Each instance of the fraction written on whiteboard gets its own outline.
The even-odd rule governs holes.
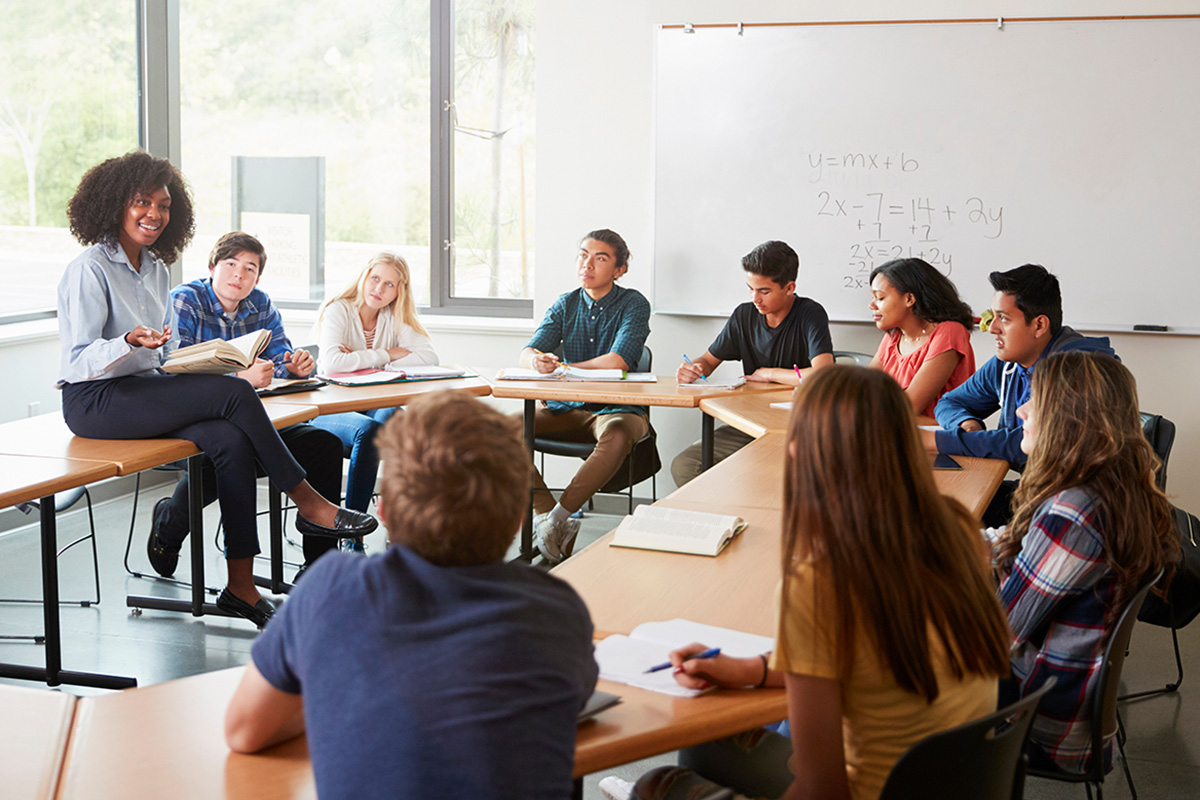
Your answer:
[[[869,276],[874,267],[892,259],[904,257],[921,258],[950,276],[953,266],[953,254],[939,238],[951,228],[964,226],[984,239],[997,239],[1003,234],[1003,205],[993,204],[978,196],[952,202],[895,193],[878,192],[836,194],[822,190],[815,194],[815,214],[824,224],[842,226],[851,237],[846,253],[848,271],[843,277],[843,289],[869,289]]]

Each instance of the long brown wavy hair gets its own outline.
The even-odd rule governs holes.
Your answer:
[[[1160,462],[1143,433],[1135,381],[1127,367],[1108,355],[1071,351],[1040,359],[1033,372],[1031,401],[1037,427],[1034,445],[1013,500],[1015,512],[996,553],[1002,572],[1007,572],[1022,549],[1022,542],[1039,507],[1059,492],[1075,487],[1086,487],[1097,497],[1107,562],[1115,581],[1110,613],[1122,606],[1148,576],[1166,568],[1165,586],[1179,558],[1179,539],[1170,502],[1154,480]]]
[[[976,521],[961,504],[940,494],[934,482],[929,456],[920,443],[911,404],[897,383],[884,372],[852,366],[833,366],[819,371],[800,386],[789,427],[789,456],[786,461],[783,530],[784,599],[781,614],[787,615],[788,584],[798,565],[808,561],[832,589],[833,609],[817,609],[817,619],[830,620],[845,680],[852,670],[856,624],[863,624],[883,663],[901,688],[932,701],[940,694],[931,655],[930,630],[942,640],[952,675],[1000,676],[1009,673],[1008,626],[991,581],[989,556]]]

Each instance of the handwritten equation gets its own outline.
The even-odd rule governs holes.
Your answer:
[[[923,259],[949,276],[953,269],[953,253],[941,240],[953,228],[967,227],[969,233],[990,240],[1000,238],[1004,229],[1004,207],[976,195],[957,202],[946,202],[928,197],[908,196],[883,192],[869,192],[861,195],[841,194],[823,190],[815,195],[815,214],[823,225],[844,226],[853,238],[846,251],[846,272],[842,277],[843,289],[868,289],[870,273],[875,267],[895,258],[914,257]]]

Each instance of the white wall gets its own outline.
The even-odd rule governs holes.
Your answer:
[[[1195,3],[1182,0],[1034,0],[984,3],[977,0],[924,0],[904,3],[870,0],[849,4],[835,0],[734,2],[730,0],[620,0],[548,0],[538,5],[537,118],[538,138],[536,314],[540,315],[555,296],[574,285],[573,256],[579,234],[596,227],[612,227],[626,238],[633,254],[630,272],[623,282],[650,295],[653,228],[653,82],[655,25],[664,23],[709,22],[940,18],[1169,13],[1195,13]],[[1142,407],[1173,419],[1180,428],[1170,466],[1169,489],[1183,507],[1200,511],[1200,453],[1194,445],[1200,438],[1199,340],[1189,337],[1125,334],[1112,336],[1114,347],[1138,379]],[[720,319],[654,316],[650,340],[659,374],[672,372],[681,354],[702,351],[720,328]],[[698,413],[663,409],[652,411],[664,461],[699,436]],[[839,324],[832,328],[836,348],[873,352],[880,336],[872,326]],[[975,309],[985,307],[991,295],[988,287],[960,287]],[[991,356],[991,337],[975,334],[978,363]],[[1178,87],[1151,87],[1174,95]],[[793,243],[804,259],[803,243]],[[669,486],[669,472],[659,477]]]

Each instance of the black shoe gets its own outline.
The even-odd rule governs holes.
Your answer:
[[[163,541],[159,531],[172,498],[162,498],[155,504],[152,514],[152,523],[147,545],[147,554],[151,565],[160,576],[171,577],[177,568],[180,550],[180,545],[171,545]]]
[[[293,586],[297,584],[301,578],[305,573],[310,564],[304,562],[299,568],[294,575],[291,582]]]
[[[374,531],[378,526],[378,522],[375,518],[368,514],[340,507],[337,511],[333,528],[317,524],[298,514],[296,520],[296,528],[301,534],[341,538],[354,538],[361,537]]]
[[[226,587],[219,596],[216,602],[216,606],[223,611],[245,618],[254,623],[260,630],[264,628],[273,616],[275,612],[275,607],[265,599],[260,598],[256,604],[252,606],[235,595]]]

